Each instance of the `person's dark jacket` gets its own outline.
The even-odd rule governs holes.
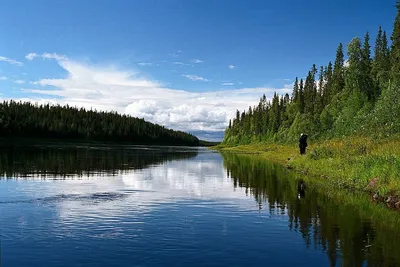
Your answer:
[[[307,141],[307,137],[309,136],[305,135],[302,135],[299,140],[299,146],[302,148],[306,148],[308,146]]]

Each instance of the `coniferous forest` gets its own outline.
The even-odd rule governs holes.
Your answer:
[[[119,142],[127,142],[135,144],[181,145],[198,146],[199,142],[198,138],[193,135],[184,132],[171,130],[159,125],[153,124],[141,119],[119,114],[115,112],[99,112],[91,110],[80,109],[73,107],[66,106],[36,105],[29,103],[11,101],[0,103],[0,137],[44,138],[49,139],[80,140],[106,141]]]
[[[376,138],[388,137],[400,132],[400,1],[396,3],[397,11],[393,31],[390,37],[382,27],[379,27],[373,46],[368,31],[363,38],[354,38],[347,46],[347,50],[341,43],[337,48],[335,60],[324,66],[313,65],[305,78],[296,78],[292,94],[279,95],[275,94],[270,102],[264,94],[261,98],[259,104],[243,112],[237,111],[236,117],[231,120],[225,134],[224,143],[229,145],[242,144],[261,141],[284,142],[290,142],[297,141],[299,134],[304,132],[314,139],[325,139],[355,135],[367,135]]]

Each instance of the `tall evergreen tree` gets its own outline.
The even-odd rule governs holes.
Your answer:
[[[375,43],[374,56],[371,73],[372,71],[373,87],[374,91],[373,94],[375,100],[379,97],[382,91],[387,85],[389,79],[390,65],[391,67],[390,58],[390,49],[389,51],[387,36],[385,31],[382,31],[381,26],[378,31],[377,37]]]
[[[392,42],[391,57],[392,68],[391,69],[391,77],[397,81],[399,81],[400,79],[400,1],[397,1],[396,6],[397,10],[397,14],[395,19],[393,32],[391,38]]]
[[[279,96],[275,91],[274,96],[272,102],[272,108],[270,114],[270,120],[272,123],[270,128],[272,132],[276,133],[278,130],[280,126],[280,121],[281,117],[280,110],[280,101]]]
[[[316,99],[316,103],[314,113],[315,114],[319,116],[321,113],[324,107],[324,101],[323,97],[324,91],[323,93],[324,87],[325,72],[323,66],[320,67],[318,86],[318,89]]]
[[[375,95],[372,78],[371,79],[372,73],[372,66],[371,53],[369,41],[370,39],[369,34],[367,31],[364,41],[361,53],[361,64],[360,83],[361,91],[365,93],[370,101],[375,97]]]
[[[386,33],[386,31],[383,32],[382,43],[382,59],[381,66],[382,64],[380,78],[381,82],[381,86],[382,88],[388,83],[391,66],[391,51],[388,45],[388,41]]]
[[[299,109],[298,109],[300,113],[304,113],[305,104],[304,89],[304,84],[303,79],[300,80],[299,91],[299,98],[298,103]]]
[[[308,73],[304,87],[304,95],[305,109],[305,113],[312,115],[314,114],[314,109],[316,101],[317,89],[316,83],[315,82],[315,78],[317,71],[316,65],[314,64],[312,68]]]
[[[380,94],[381,88],[381,83],[380,76],[383,68],[382,64],[384,56],[383,53],[383,33],[381,25],[378,30],[378,32],[375,43],[374,52],[374,58],[372,66],[372,77],[374,81],[374,94],[376,97]]]
[[[350,43],[348,46],[348,50],[349,64],[348,70],[346,73],[346,86],[348,90],[355,90],[362,91],[361,89],[361,85],[362,81],[361,80],[362,66],[361,61],[362,63],[362,55],[361,42],[359,38],[354,38]]]
[[[292,101],[295,103],[298,103],[299,97],[299,84],[298,77],[296,77],[294,85],[292,97]]]
[[[236,112],[236,124],[239,124],[240,122],[240,112],[238,109]]]
[[[325,83],[323,93],[323,99],[324,105],[328,105],[330,103],[332,96],[332,89],[333,81],[332,77],[333,73],[333,66],[331,60],[328,64],[328,66],[326,67],[324,75],[325,79]]]
[[[332,79],[333,77],[332,90],[332,95],[334,95],[342,91],[344,87],[345,83],[344,78],[344,58],[343,45],[344,44],[340,43],[337,49],[335,62],[334,65],[333,74]]]

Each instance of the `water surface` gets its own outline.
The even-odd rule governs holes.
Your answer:
[[[379,209],[371,206],[364,196],[342,196],[349,193],[328,193],[318,187],[311,185],[299,188],[299,177],[276,165],[251,157],[214,153],[202,148],[169,147],[119,146],[26,145],[22,146],[9,145],[1,147],[0,168],[3,177],[0,181],[0,202],[1,258],[2,266],[260,266],[400,266],[400,256],[397,252],[400,243],[399,218],[396,213],[384,210],[385,220],[377,220],[383,214],[374,212]]]

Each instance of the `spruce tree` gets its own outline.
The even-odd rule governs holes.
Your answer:
[[[322,65],[320,68],[318,85],[318,89],[316,97],[316,103],[314,113],[315,114],[319,116],[321,113],[323,109],[324,105],[323,97],[324,81],[325,77],[324,76],[325,73],[324,68]]]
[[[390,68],[391,65],[390,60],[390,51],[388,46],[388,42],[386,33],[380,26],[377,36],[375,44],[374,53],[374,57],[372,65],[372,71],[371,69],[372,74],[373,84],[373,94],[375,101],[379,97],[383,89],[388,85]]]
[[[391,57],[391,61],[392,65],[391,70],[391,78],[397,80],[395,81],[400,81],[400,1],[397,1],[396,5],[397,11],[396,19],[395,19],[393,32],[391,38],[392,42]]]
[[[304,89],[304,84],[303,79],[300,80],[299,93],[299,102],[298,100],[299,111],[300,113],[304,113],[305,104]]]
[[[362,55],[361,42],[359,38],[355,38],[349,43],[348,47],[348,51],[349,63],[348,71],[346,73],[346,88],[351,91],[355,90],[362,91],[361,88],[361,79],[362,67],[361,63],[362,59]]]
[[[380,77],[381,82],[381,86],[382,88],[387,84],[389,80],[389,76],[391,67],[391,52],[388,45],[388,41],[386,33],[386,31],[383,32],[382,43],[382,59],[381,66],[382,64]]]
[[[374,94],[376,98],[380,93],[382,86],[381,82],[380,77],[382,70],[382,64],[384,56],[383,53],[383,33],[381,25],[378,30],[378,32],[375,43],[374,54],[374,59],[372,65],[372,76],[374,83]]]
[[[361,82],[360,87],[361,91],[365,93],[370,101],[375,97],[375,95],[373,87],[373,83],[371,77],[372,64],[371,55],[369,40],[370,40],[369,34],[367,31],[364,41],[361,53],[361,62],[360,84]]]
[[[317,87],[315,83],[315,78],[317,71],[316,65],[314,64],[312,68],[308,73],[304,87],[304,95],[305,111],[303,111],[307,114],[313,115],[314,113],[314,109],[316,101],[317,89]]]
[[[298,77],[296,77],[294,85],[292,97],[292,101],[295,103],[297,103],[299,98],[299,84]]]
[[[326,68],[324,75],[325,79],[325,83],[323,93],[323,99],[324,105],[328,105],[330,103],[332,96],[332,89],[333,81],[332,77],[333,73],[333,66],[331,60]]]
[[[344,87],[345,83],[344,78],[344,60],[343,45],[344,44],[340,43],[337,49],[335,62],[334,65],[333,74],[332,79],[333,77],[332,90],[332,95],[334,95],[342,91]]]

